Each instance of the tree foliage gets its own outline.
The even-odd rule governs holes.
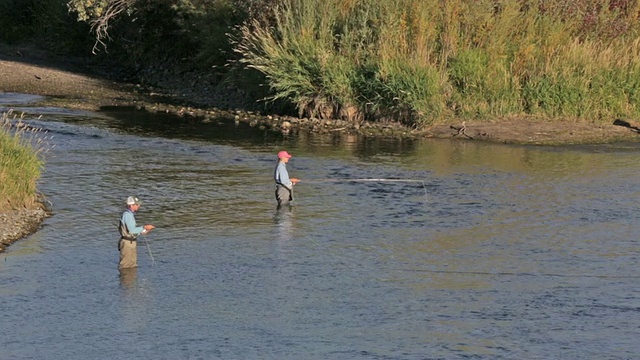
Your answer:
[[[133,11],[134,7],[138,0],[70,0],[67,4],[69,10],[77,13],[78,21],[84,21],[90,24],[92,31],[94,31],[96,38],[96,42],[92,51],[95,53],[99,44],[106,48],[105,40],[109,38],[109,32],[110,22],[114,21],[118,16],[124,12],[129,12]]]

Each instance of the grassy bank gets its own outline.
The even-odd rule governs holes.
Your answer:
[[[296,104],[301,113],[324,117],[390,119],[420,126],[433,124],[444,118],[480,119],[521,115],[532,115],[558,119],[585,119],[607,122],[616,117],[636,119],[640,117],[640,49],[638,37],[638,3],[634,1],[601,2],[582,0],[537,2],[533,1],[397,0],[382,1],[374,0],[351,1],[343,0],[284,0],[275,8],[272,22],[256,21],[245,25],[236,50],[246,65],[265,74],[274,99],[284,98]]]
[[[25,208],[30,209],[39,207],[40,201],[37,186],[44,164],[44,158],[46,137],[38,129],[30,128],[22,122],[20,118],[11,113],[3,113],[0,119],[0,212],[11,211]]]

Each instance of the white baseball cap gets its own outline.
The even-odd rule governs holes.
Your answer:
[[[129,196],[126,201],[126,204],[129,205],[141,205],[141,201],[136,197],[132,196]]]

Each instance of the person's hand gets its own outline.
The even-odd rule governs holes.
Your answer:
[[[300,182],[300,179],[294,178],[290,178],[290,181],[294,184],[298,184],[296,183]]]
[[[155,227],[155,226],[148,224],[149,225],[144,225],[145,234],[146,233],[147,233],[156,228]]]

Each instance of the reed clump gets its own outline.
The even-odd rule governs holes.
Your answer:
[[[0,212],[22,209],[33,209],[41,206],[41,197],[37,188],[37,183],[40,178],[45,162],[45,154],[52,147],[47,143],[50,139],[42,129],[31,127],[23,122],[23,115],[18,116],[11,111],[2,114],[0,118]]]
[[[527,115],[563,120],[584,119],[602,123],[615,118],[640,118],[640,5],[639,1],[553,0],[543,2],[522,0],[445,0],[282,0],[273,9],[273,15],[244,24],[234,46],[243,64],[262,73],[272,92],[271,100],[284,99],[294,104],[302,116],[352,120],[399,121],[409,126],[424,127],[446,119],[485,119]]]

